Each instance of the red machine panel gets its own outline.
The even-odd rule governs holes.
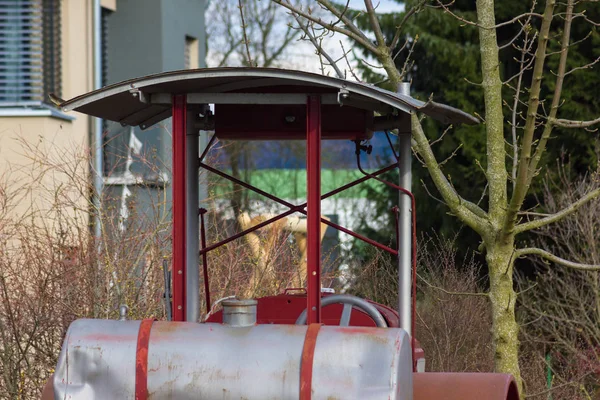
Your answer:
[[[265,297],[257,299],[258,303],[257,308],[257,324],[294,324],[298,317],[306,307],[306,294],[281,294],[281,295]],[[322,308],[322,322],[326,325],[339,325],[343,307],[341,304],[333,304]],[[350,326],[355,326],[376,327],[375,322],[365,313],[355,308],[351,315]],[[371,302],[384,317],[389,327],[398,327],[398,317],[395,311],[387,307],[377,303]],[[219,311],[210,316],[207,322],[222,323],[222,311]]]
[[[216,104],[215,109],[215,134],[221,139],[242,140],[306,140],[306,105],[240,105]],[[330,105],[322,105],[322,139],[366,140],[372,137],[373,112],[348,106]]]

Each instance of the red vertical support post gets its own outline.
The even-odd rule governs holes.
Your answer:
[[[307,225],[307,324],[321,323],[321,281],[320,277],[321,271],[321,236],[320,232],[321,226],[321,211],[320,207],[321,187],[321,100],[319,95],[310,95],[307,99]]]
[[[186,95],[173,95],[172,100],[172,198],[173,203],[172,210],[172,254],[173,309],[172,311],[173,321],[185,321],[186,288],[186,279],[185,275],[186,267],[186,146],[186,114],[187,108]]]

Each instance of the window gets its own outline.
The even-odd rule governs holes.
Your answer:
[[[184,69],[195,69],[199,68],[199,54],[198,39],[188,36],[187,35],[185,39],[184,60]]]
[[[61,87],[60,0],[0,0],[0,106],[35,106],[48,101],[48,94],[53,93],[60,97]]]

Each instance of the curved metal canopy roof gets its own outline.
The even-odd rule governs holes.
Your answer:
[[[430,101],[426,103],[408,96],[388,91],[371,85],[300,71],[269,68],[213,68],[167,72],[128,80],[93,91],[66,101],[61,100],[59,106],[64,112],[73,110],[126,125],[138,125],[145,128],[171,116],[170,94],[188,94],[188,102],[191,95],[196,96],[197,103],[252,104],[261,93],[270,93],[271,99],[263,98],[263,103],[281,104],[285,92],[297,95],[319,93],[334,99],[339,103],[367,109],[376,110],[385,115],[397,110],[408,113],[418,111],[445,123],[460,124],[458,123],[476,124],[480,121],[469,114],[455,108]]]

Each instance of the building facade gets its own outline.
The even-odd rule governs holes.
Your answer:
[[[81,222],[86,223],[94,208],[93,191],[89,186],[92,176],[101,174],[102,191],[105,198],[126,198],[126,193],[135,193],[140,185],[151,186],[160,192],[169,184],[170,146],[169,123],[141,132],[110,123],[99,123],[92,118],[78,113],[63,114],[55,105],[61,99],[68,99],[102,86],[133,77],[172,70],[204,66],[205,49],[204,0],[0,0],[0,190],[0,194],[11,201],[4,209],[17,218],[35,214],[45,219],[50,217],[58,204],[72,203],[72,207],[62,207],[61,212],[68,211]],[[97,152],[96,138],[101,138],[102,152]]]

